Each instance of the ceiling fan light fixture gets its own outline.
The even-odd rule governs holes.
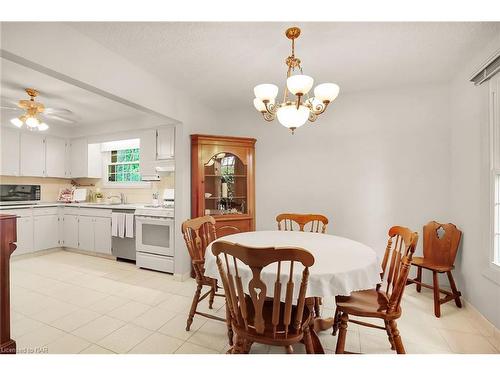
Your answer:
[[[17,118],[12,118],[10,121],[13,125],[19,128],[22,127],[22,126],[24,123],[21,119],[16,117]]]
[[[45,122],[44,124],[43,122],[38,125],[38,130],[40,131],[44,131],[50,128],[49,127]]]
[[[36,128],[40,125],[40,121],[35,117],[28,117],[25,122],[28,127],[32,129]]]

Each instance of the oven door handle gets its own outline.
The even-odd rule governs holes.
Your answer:
[[[145,222],[146,221],[159,221],[164,222],[173,221],[173,219],[169,218],[154,217],[146,216],[136,216],[136,219],[139,221]]]

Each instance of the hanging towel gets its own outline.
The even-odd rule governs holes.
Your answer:
[[[125,214],[125,236],[129,238],[133,238],[134,236],[134,214]]]
[[[123,238],[125,237],[125,214],[123,213],[118,213],[118,237]]]
[[[119,214],[115,212],[113,212],[112,215],[111,227],[112,236],[117,237],[118,235],[118,216]]]

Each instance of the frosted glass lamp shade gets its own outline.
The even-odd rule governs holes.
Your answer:
[[[262,100],[258,98],[254,98],[253,104],[257,111],[262,112],[266,111],[266,109],[265,105],[262,101]]]
[[[21,128],[20,127],[23,125],[24,122],[18,118],[14,118],[10,120],[11,123],[17,127]]]
[[[294,75],[287,78],[287,86],[289,91],[294,95],[302,95],[307,94],[312,87],[314,82],[313,78],[309,76],[305,75]]]
[[[273,101],[276,97],[278,93],[278,88],[276,85],[272,84],[262,84],[255,86],[254,91],[255,97],[261,100],[262,101],[266,100],[269,101]]]
[[[334,100],[338,95],[340,89],[338,85],[333,83],[324,83],[315,87],[314,92],[315,98],[322,102],[330,102]]]
[[[49,127],[45,122],[44,124],[43,122],[38,125],[38,130],[40,131],[44,131],[50,128]]]
[[[35,128],[39,126],[40,122],[37,118],[33,117],[28,117],[26,120],[26,125],[30,128]]]
[[[302,105],[301,104],[297,110],[296,105],[291,104],[280,107],[277,111],[277,117],[279,122],[285,127],[294,129],[304,125],[308,118],[310,112],[308,108]]]

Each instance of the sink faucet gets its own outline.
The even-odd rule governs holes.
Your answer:
[[[121,199],[120,200],[120,204],[122,204],[126,203],[126,198],[124,194],[125,193],[120,192],[120,193],[114,195],[110,195],[109,194],[108,199],[117,198]]]

